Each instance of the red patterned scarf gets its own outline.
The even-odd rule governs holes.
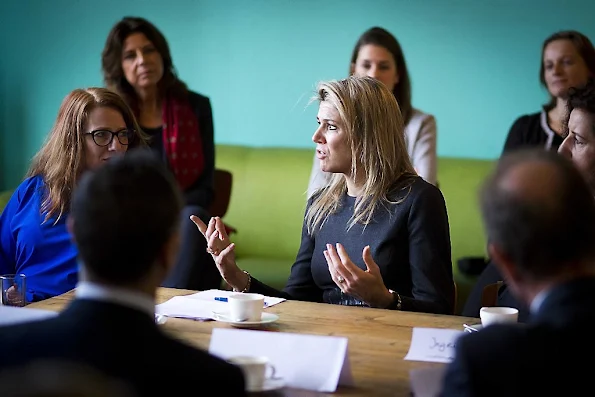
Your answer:
[[[169,97],[164,100],[163,107],[163,146],[171,168],[182,190],[186,190],[189,186],[193,184],[202,173],[204,168],[204,156],[201,136],[198,119],[188,101]]]

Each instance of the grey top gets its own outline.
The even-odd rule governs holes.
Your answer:
[[[404,199],[398,204],[392,204],[387,208],[379,207],[371,223],[366,226],[357,224],[347,231],[348,224],[353,212],[356,199],[347,195],[342,196],[341,207],[337,213],[332,214],[320,229],[316,230],[312,236],[308,235],[306,225],[303,226],[301,244],[286,287],[280,292],[253,279],[250,291],[297,300],[358,305],[357,299],[336,299],[338,288],[332,280],[323,252],[327,243],[334,244],[338,242],[343,244],[351,260],[362,269],[366,269],[362,256],[363,247],[370,245],[372,256],[379,267],[386,287],[396,291],[402,296],[402,310],[411,311],[452,314],[454,306],[454,288],[448,218],[444,199],[439,189],[417,176],[404,182],[389,195],[392,200]],[[308,203],[308,208],[312,202],[312,197]]]

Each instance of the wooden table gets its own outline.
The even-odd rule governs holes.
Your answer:
[[[435,366],[444,364],[407,361],[403,360],[409,349],[413,327],[426,327],[462,329],[462,324],[478,322],[478,320],[464,317],[414,313],[293,301],[287,301],[265,310],[280,315],[279,320],[263,329],[275,332],[286,332],[347,337],[352,372],[355,380],[355,387],[340,387],[335,394],[317,393],[292,389],[287,389],[276,395],[295,396],[410,396],[409,369]],[[170,318],[162,327],[171,335],[208,351],[212,328],[229,328],[229,324],[213,321],[207,322]],[[27,307],[59,311],[74,297],[74,290],[65,294],[44,301],[31,304]],[[196,292],[186,290],[159,288],[157,296],[157,303],[162,303],[176,295],[184,295]]]

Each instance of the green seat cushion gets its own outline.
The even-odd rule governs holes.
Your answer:
[[[253,277],[266,284],[272,287],[280,290],[284,287],[289,277],[291,267],[293,262],[286,259],[263,258],[255,257],[246,257],[244,258],[238,258],[237,261],[238,266],[242,269],[249,272]]]
[[[7,203],[11,197],[13,193],[12,189],[11,191],[8,191],[0,192],[0,213],[2,212]]]
[[[452,254],[453,275],[457,286],[457,304],[456,313],[460,313],[477,277],[470,277],[459,272],[457,261],[463,257],[486,257],[486,239],[479,208],[478,193],[481,184],[492,170],[495,164],[492,160],[458,159],[453,158],[439,158],[438,163],[439,186],[445,198],[449,220]]]
[[[233,175],[232,192],[229,209],[225,217],[225,222],[238,229],[238,233],[230,236],[236,244],[238,257],[290,258],[291,264],[299,248],[303,218],[307,201],[306,192],[314,155],[314,150],[280,148],[252,148],[217,145],[217,167],[231,171]]]

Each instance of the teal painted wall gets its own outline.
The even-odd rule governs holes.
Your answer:
[[[214,109],[216,142],[257,146],[313,147],[310,139],[315,127],[316,106],[306,106],[318,80],[345,77],[352,47],[360,33],[374,25],[383,26],[395,34],[402,44],[412,77],[414,106],[437,116],[439,137],[438,150],[440,156],[480,158],[497,158],[510,125],[520,114],[537,111],[546,97],[537,80],[541,42],[552,32],[563,29],[577,29],[595,40],[595,2],[584,0],[555,1],[551,0],[235,0],[2,0],[0,5],[0,188],[12,188],[19,183],[34,153],[38,150],[51,126],[63,97],[74,88],[101,84],[100,55],[108,31],[119,18],[126,15],[143,16],[155,23],[168,38],[179,75],[193,89],[210,96]]]

